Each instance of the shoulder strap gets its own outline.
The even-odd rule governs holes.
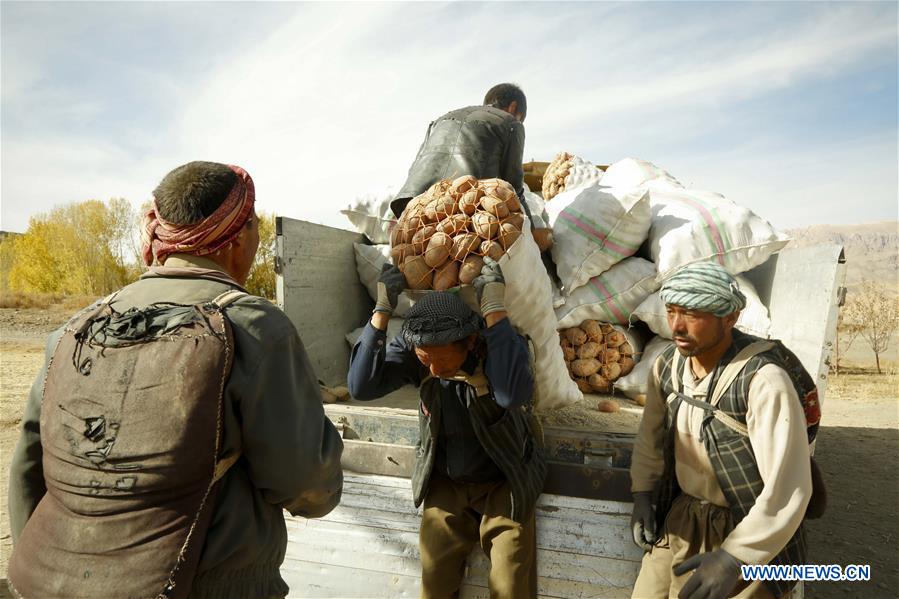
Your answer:
[[[212,303],[222,309],[226,308],[227,306],[241,298],[250,294],[240,290],[232,289],[221,294],[212,300]]]
[[[773,348],[775,344],[767,340],[760,340],[751,343],[745,347],[724,367],[713,391],[712,395],[709,399],[709,403],[716,406],[724,394],[730,387],[745,367],[750,359],[761,353]]]

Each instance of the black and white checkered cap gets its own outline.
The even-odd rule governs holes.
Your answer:
[[[455,293],[439,291],[435,291],[426,294],[421,300],[417,301],[407,314],[402,330],[403,338],[412,346],[430,346],[447,345],[463,339],[485,327],[482,318],[474,311]]]

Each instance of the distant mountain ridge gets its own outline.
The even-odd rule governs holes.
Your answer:
[[[825,243],[834,243],[843,245],[847,262],[847,286],[853,287],[865,279],[880,280],[898,294],[897,283],[899,279],[899,221],[885,221],[874,223],[850,225],[816,225],[784,231],[792,238],[791,246],[800,247]]]

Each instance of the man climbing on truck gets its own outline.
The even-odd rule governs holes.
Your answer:
[[[631,521],[635,542],[646,551],[633,592],[635,598],[645,599],[677,596],[682,599],[740,597],[788,597],[795,581],[741,581],[741,564],[804,564],[807,556],[802,523],[812,492],[807,416],[793,369],[783,357],[789,353],[781,344],[747,335],[733,328],[746,301],[734,278],[717,263],[696,263],[681,270],[662,284],[661,295],[676,344],[657,359],[650,376],[646,404],[632,458],[631,472],[634,507]]]
[[[481,275],[474,280],[483,319],[454,292],[428,292],[407,314],[401,334],[386,344],[387,324],[406,281],[395,266],[386,265],[380,278],[378,300],[371,320],[353,349],[347,385],[356,400],[373,400],[410,383],[420,387],[420,437],[412,479],[415,506],[424,504],[419,540],[422,570],[421,597],[428,598],[456,596],[461,586],[468,554],[478,541],[491,562],[489,581],[491,596],[512,599],[536,597],[535,503],[542,489],[547,469],[546,460],[528,414],[534,386],[527,343],[511,326],[504,305],[505,284],[499,265],[487,257]]]
[[[310,518],[324,516],[338,504],[342,490],[341,437],[324,414],[318,383],[295,327],[280,308],[243,290],[259,244],[253,179],[240,167],[208,162],[192,162],[170,171],[155,190],[152,207],[144,221],[143,257],[149,269],[139,280],[76,315],[48,339],[46,364],[31,389],[10,471],[10,519],[14,545],[9,567],[9,585],[15,597],[190,597],[216,599],[287,596],[288,588],[278,571],[286,553],[287,534],[283,510]]]
[[[523,169],[522,164],[525,136],[523,123],[527,114],[527,100],[521,88],[511,83],[502,83],[492,87],[486,94],[482,105],[453,110],[430,123],[426,136],[410,169],[406,181],[390,206],[397,218],[412,198],[424,192],[433,184],[442,179],[471,175],[479,179],[499,178],[511,184],[520,198],[524,197]],[[526,213],[529,208],[522,202]]]

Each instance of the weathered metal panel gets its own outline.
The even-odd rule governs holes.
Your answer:
[[[324,519],[288,518],[288,556],[282,567],[282,575],[291,587],[291,597],[413,597],[419,593],[420,573],[418,538],[420,511],[413,507],[408,479],[347,473],[342,504]],[[540,597],[553,598],[586,597],[628,597],[639,567],[640,551],[630,542],[628,505],[616,502],[583,500],[553,495],[542,495],[537,507],[538,567],[538,589]],[[462,597],[487,597],[488,561],[478,547],[470,555]]]
[[[366,243],[365,237],[360,234],[279,216],[276,240],[276,258],[279,271],[276,284],[277,298],[279,304],[297,328],[318,377],[329,385],[345,384],[350,351],[343,336],[361,325],[370,316],[373,304],[360,281],[356,270],[353,243]]]
[[[845,263],[842,246],[829,244],[809,247],[785,249],[746,275],[756,287],[762,301],[768,306],[771,323],[770,337],[782,340],[797,356],[809,372],[816,377],[820,401],[824,399],[831,352],[835,338],[841,288],[845,279]]]

